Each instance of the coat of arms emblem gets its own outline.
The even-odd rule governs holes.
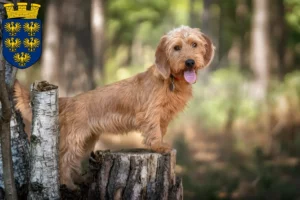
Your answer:
[[[37,19],[38,11],[41,5],[32,3],[30,10],[27,10],[27,3],[17,3],[17,10],[14,9],[14,4],[10,3],[4,5],[7,13],[8,19],[3,20],[2,25],[2,35],[3,55],[7,62],[16,67],[22,69],[27,68],[31,66],[38,61],[41,55],[42,49],[42,29],[41,20]]]

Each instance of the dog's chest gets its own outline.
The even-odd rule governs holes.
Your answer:
[[[168,98],[165,98],[161,104],[161,113],[160,113],[162,121],[169,121],[178,113],[182,111],[185,107],[187,103],[191,96],[187,93],[180,94],[176,93],[169,93],[168,96]]]

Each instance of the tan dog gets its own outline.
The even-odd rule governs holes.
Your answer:
[[[145,144],[155,151],[160,152],[167,152],[171,150],[170,146],[163,142],[163,137],[166,133],[168,124],[177,113],[183,109],[192,95],[192,89],[191,84],[196,81],[197,70],[201,69],[210,64],[214,54],[214,48],[212,42],[203,34],[197,29],[182,26],[169,32],[161,38],[155,54],[156,59],[155,64],[146,71],[130,78],[93,90],[68,98],[60,98],[59,104],[60,110],[59,114],[60,128],[60,174],[61,184],[66,184],[70,189],[75,189],[76,186],[73,181],[77,178],[81,171],[81,162],[93,150],[95,143],[103,132],[116,134],[125,133],[135,130],[142,132],[144,137]],[[16,107],[20,110],[23,116],[27,122],[31,123],[31,110],[29,106],[29,93],[17,82],[15,85],[15,96],[17,103]]]

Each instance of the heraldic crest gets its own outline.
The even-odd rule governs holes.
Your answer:
[[[16,67],[22,69],[30,67],[40,59],[42,50],[42,31],[41,20],[37,19],[38,11],[41,5],[32,3],[30,9],[31,10],[27,10],[27,3],[17,3],[17,10],[14,9],[14,4],[10,3],[4,5],[7,13],[8,18],[2,21],[3,55],[7,62]]]

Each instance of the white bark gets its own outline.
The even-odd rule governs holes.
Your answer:
[[[262,100],[265,98],[268,86],[269,76],[270,61],[269,60],[270,44],[270,40],[268,32],[269,26],[268,28],[269,22],[269,0],[253,0],[253,9],[254,9],[252,25],[251,40],[251,67],[255,75],[254,92],[253,94],[257,99]]]
[[[104,4],[104,0],[92,0],[91,3],[91,28],[92,38],[93,44],[92,42],[93,56],[93,67],[95,81],[100,79],[102,83],[103,81],[103,76],[104,62],[103,58],[105,42],[105,23]]]
[[[59,2],[58,4],[56,0],[50,0],[46,10],[45,31],[45,36],[43,39],[43,53],[41,59],[41,75],[43,80],[46,80],[54,84],[58,84],[58,80],[59,64],[59,43],[60,39],[59,18],[59,7],[58,9]]]
[[[59,185],[59,172],[58,168],[59,158],[59,134],[58,115],[59,111],[58,106],[58,91],[57,86],[51,85],[45,82],[37,82],[32,85],[32,89],[33,119],[31,141],[30,145],[31,149],[30,176],[29,199],[35,200],[44,199],[60,199]]]

